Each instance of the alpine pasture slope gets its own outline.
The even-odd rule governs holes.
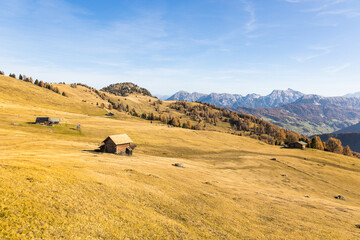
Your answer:
[[[0,78],[0,239],[251,239],[360,239],[360,230],[354,226],[360,223],[360,163],[358,159],[311,149],[301,150],[282,149],[278,146],[268,145],[250,138],[212,131],[200,131],[178,128],[170,128],[158,122],[150,122],[118,112],[111,118],[104,117],[106,111],[96,106],[95,101],[102,101],[82,87],[70,89],[67,84],[69,98],[29,83],[6,77]],[[138,146],[131,157],[91,152],[107,135],[127,133]],[[51,127],[29,124],[38,116],[62,117],[62,125]],[[147,108],[148,98],[141,96],[129,96],[126,101],[133,101]],[[171,165],[176,162],[182,162],[186,168],[176,168]],[[334,199],[337,194],[345,195],[346,201]],[[81,131],[76,129],[76,124],[81,124]]]

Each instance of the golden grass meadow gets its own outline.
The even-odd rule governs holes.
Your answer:
[[[105,117],[106,111],[96,106],[95,102],[103,101],[81,87],[71,89],[68,85],[58,85],[67,91],[69,96],[65,97],[35,85],[7,77],[0,78],[0,239],[360,239],[360,230],[354,226],[360,223],[360,163],[359,159],[312,149],[300,150],[283,148],[266,144],[250,138],[213,131],[198,131],[167,126],[156,121],[152,122],[120,113],[113,117]],[[127,133],[137,145],[132,157],[93,152],[108,135]],[[52,127],[30,124],[38,116],[61,117],[61,125]],[[150,109],[145,96],[129,96],[127,101],[145,109]],[[333,198],[340,194],[346,197],[345,201]],[[185,168],[171,166],[177,162],[184,164]],[[81,124],[81,132],[75,128],[76,124]]]

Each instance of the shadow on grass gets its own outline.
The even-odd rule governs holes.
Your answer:
[[[83,152],[87,152],[96,154],[100,154],[104,153],[102,152],[98,149],[91,150],[85,149],[87,150],[82,150]]]

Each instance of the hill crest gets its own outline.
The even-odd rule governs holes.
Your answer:
[[[101,91],[111,93],[117,96],[127,96],[130,94],[141,94],[145,96],[149,96],[152,97],[152,95],[150,92],[150,91],[135,84],[130,82],[124,82],[122,83],[118,83],[112,84],[108,86],[101,89]]]

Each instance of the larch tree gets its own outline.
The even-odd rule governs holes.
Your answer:
[[[343,147],[341,141],[338,139],[333,138],[329,138],[326,144],[327,148],[328,151],[341,154],[343,153]]]
[[[296,133],[290,132],[289,131],[287,138],[288,142],[291,143],[299,141],[299,139],[298,135],[294,134]]]
[[[353,153],[349,146],[347,145],[348,146],[344,147],[343,152],[344,155],[349,156],[353,156]]]

